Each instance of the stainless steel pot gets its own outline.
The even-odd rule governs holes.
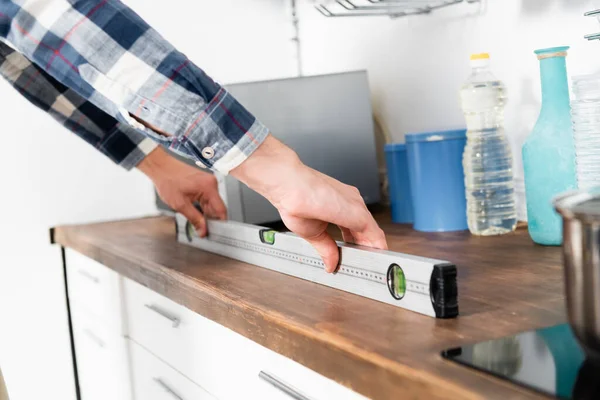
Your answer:
[[[554,201],[554,207],[563,217],[563,255],[568,315],[569,321],[577,337],[587,352],[600,357],[600,187],[591,190],[570,192],[558,196]]]

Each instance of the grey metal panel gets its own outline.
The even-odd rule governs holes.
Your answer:
[[[345,73],[226,85],[226,89],[271,130],[272,134],[296,151],[305,164],[345,183],[359,188],[367,204],[377,203],[380,199],[379,180],[371,102],[367,73],[363,70]]]
[[[241,185],[241,197],[243,204],[242,204],[244,219],[242,220],[235,220],[252,224],[259,224],[268,222],[279,221],[281,218],[277,209],[263,197],[250,189],[246,185]]]
[[[217,179],[219,192],[220,195],[227,207],[228,218],[234,221],[244,221],[244,216],[241,187],[244,185],[234,179],[228,179],[223,175],[217,173],[215,175]]]

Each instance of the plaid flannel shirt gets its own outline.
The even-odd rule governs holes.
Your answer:
[[[116,163],[129,170],[134,167],[158,145],[156,143],[128,125],[118,121],[82,97],[76,92],[57,81],[41,68],[34,64],[20,53],[0,42],[0,75],[33,104],[47,113],[64,126],[93,146]]]
[[[6,46],[0,48],[0,74],[33,103],[48,112],[67,127],[115,161],[127,168],[134,166],[158,144],[203,166],[227,173],[246,159],[268,135],[268,130],[231,95],[161,36],[129,8],[117,0],[0,0],[0,35],[16,52]],[[169,135],[164,136],[140,124],[132,115]]]

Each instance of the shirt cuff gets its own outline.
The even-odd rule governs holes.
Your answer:
[[[206,107],[197,115],[192,118],[185,132],[177,137],[170,138],[168,147],[175,152],[193,159],[197,165],[215,170],[222,174],[226,175],[243,162],[259,147],[269,134],[269,130],[224,89],[221,89]]]
[[[226,175],[251,155],[260,145],[269,133],[268,129],[223,88],[218,86],[208,103],[204,103],[200,97],[193,96],[189,99],[182,99],[179,95],[181,90],[173,84],[165,87],[174,91],[168,95],[164,93],[154,99],[148,99],[124,87],[118,82],[106,77],[91,65],[87,64],[79,67],[81,75],[95,88],[98,93],[111,100],[117,120],[183,157],[190,159],[199,166],[209,168]],[[144,121],[167,135],[163,135],[141,124],[136,118]]]

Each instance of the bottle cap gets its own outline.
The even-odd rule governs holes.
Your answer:
[[[566,57],[567,55],[567,51],[569,50],[569,46],[561,46],[559,47],[547,48],[543,49],[539,49],[534,52],[537,56],[539,60],[556,57]]]
[[[470,60],[486,60],[490,58],[489,53],[480,53],[478,54],[472,54],[470,58]]]

